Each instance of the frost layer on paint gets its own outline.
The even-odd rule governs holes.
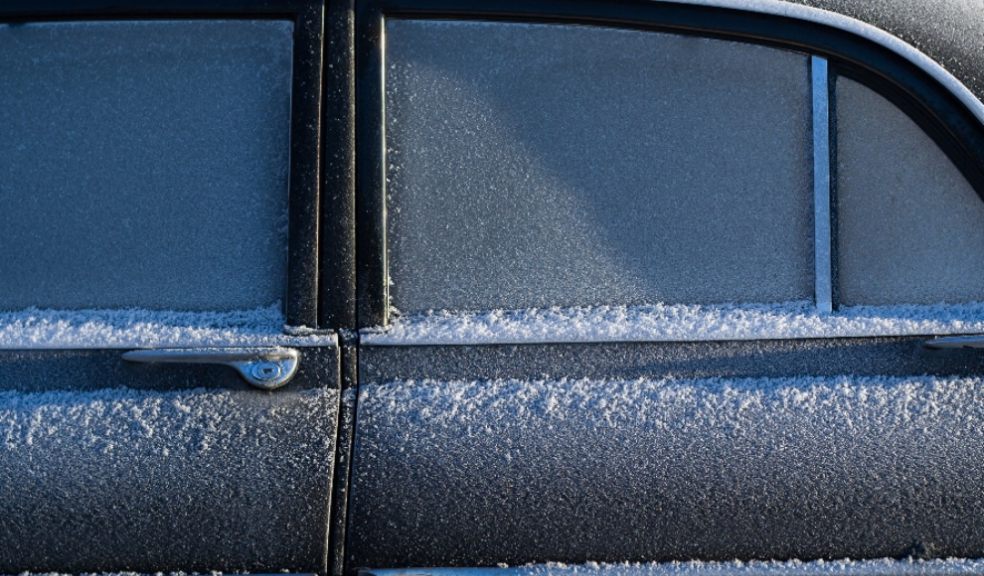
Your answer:
[[[317,527],[327,525],[326,495],[330,484],[338,391],[326,389],[265,393],[198,389],[168,392],[152,392],[118,388],[88,392],[0,393],[0,571],[18,571],[35,566],[75,572],[96,567],[144,570],[217,569],[313,571],[325,553],[324,537]]]
[[[36,349],[158,347],[216,346],[295,345],[334,345],[335,336],[291,335],[284,333],[284,320],[279,303],[269,307],[229,312],[186,312],[134,309],[112,310],[45,310],[34,308],[11,312],[0,312],[0,348],[13,349]]]
[[[437,566],[467,563],[469,558],[491,558],[516,565],[548,558],[560,560],[637,558],[676,559],[894,557],[916,554],[932,557],[976,557],[984,547],[982,480],[984,469],[984,378],[840,377],[751,379],[400,381],[360,389],[357,445],[354,459],[351,507],[353,560],[364,566]]]
[[[984,303],[894,306],[867,306],[843,307],[832,314],[819,314],[813,303],[804,301],[774,304],[609,306],[466,312],[436,311],[396,318],[388,328],[363,330],[363,342],[372,345],[407,344],[471,344],[544,342],[741,340],[922,335],[984,332]]]
[[[660,563],[602,563],[590,562],[583,564],[552,563],[510,567],[459,569],[455,568],[371,570],[373,576],[626,576],[799,576],[835,574],[846,576],[927,576],[978,575],[984,572],[984,560],[950,558],[942,560],[888,559],[857,560],[843,559],[828,561],[821,560],[808,562],[800,561],[703,562],[699,561]]]

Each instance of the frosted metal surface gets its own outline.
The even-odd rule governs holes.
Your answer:
[[[896,559],[885,558],[869,560],[777,560],[729,561],[709,562],[698,560],[671,563],[649,562],[630,563],[626,562],[607,563],[589,562],[577,564],[568,564],[552,562],[519,566],[370,569],[363,572],[368,576],[581,576],[585,574],[596,576],[826,576],[834,574],[841,576],[945,576],[964,575],[984,571],[984,561],[973,559],[918,559],[914,558]]]
[[[670,379],[536,380],[444,381],[420,380],[361,386],[349,507],[350,537],[346,551],[353,565],[382,567],[482,565],[593,561],[787,558],[980,557],[984,542],[981,464],[984,454],[984,382],[978,377],[830,377]]]
[[[566,25],[390,20],[386,24],[386,71],[389,267],[393,305],[402,311],[656,302],[764,302],[813,299],[813,238],[809,69],[804,55],[740,43],[656,33]]]
[[[164,309],[225,309],[262,307],[282,299],[285,279],[292,46],[292,23],[277,21],[134,21],[0,25],[0,247],[0,310],[34,306],[58,308],[133,307]]]
[[[837,79],[837,126],[838,146],[837,173],[840,297],[843,304],[948,303],[984,300],[984,203],[940,148],[903,112],[875,92],[849,79]]]
[[[273,394],[216,389],[207,378],[198,389],[166,391],[115,389],[21,393],[0,389],[0,432],[5,440],[0,455],[0,538],[0,572],[11,575],[28,571],[81,573],[122,570],[275,572],[280,570],[313,572],[323,566],[336,420],[338,390],[283,390]],[[46,372],[61,384],[72,384],[57,372]],[[33,358],[35,372],[46,359]]]
[[[776,10],[788,9],[788,2],[802,4],[856,19],[885,31],[914,46],[942,65],[970,89],[980,99],[984,99],[984,61],[979,57],[984,49],[984,11],[977,0],[946,0],[930,2],[919,2],[908,0],[804,0],[771,1],[767,0],[758,4],[773,4]],[[740,3],[755,4],[756,0],[736,0]]]

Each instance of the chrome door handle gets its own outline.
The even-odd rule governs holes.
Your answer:
[[[933,338],[924,342],[924,347],[932,349],[984,349],[984,335],[964,335],[960,336],[953,336]]]
[[[135,350],[126,352],[121,356],[125,361],[154,364],[201,364],[224,365],[234,368],[245,381],[260,389],[269,390],[280,388],[290,381],[296,373],[299,365],[299,353],[296,349],[276,347],[264,348],[178,348]]]

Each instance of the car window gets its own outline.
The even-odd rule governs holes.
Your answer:
[[[822,57],[747,43],[658,32],[572,25],[389,18],[386,22],[385,106],[387,165],[387,237],[391,304],[400,312],[414,314],[435,309],[450,311],[651,304],[787,304],[775,313],[799,315],[808,301],[821,316],[839,307],[973,303],[984,300],[984,202],[938,144],[900,108],[870,88],[843,76]]]
[[[287,260],[287,220],[293,23],[275,20],[97,21],[0,25],[0,175],[0,309],[39,308],[145,308],[191,310],[220,310],[268,306],[283,299]]]
[[[813,296],[813,239],[809,72],[807,55],[754,45],[699,37],[573,25],[404,20],[387,19],[385,65],[389,267],[392,303],[398,310],[514,308],[603,304],[803,301]]]
[[[837,78],[836,87],[838,261],[840,300],[843,305],[928,304],[943,302],[952,303],[984,300],[984,202],[941,149],[901,110],[869,88],[847,78]]]

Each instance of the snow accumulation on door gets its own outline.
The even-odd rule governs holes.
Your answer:
[[[719,576],[805,576],[835,574],[845,576],[949,576],[978,575],[984,568],[984,561],[960,559],[932,560],[903,560],[883,559],[859,561],[844,559],[829,561],[782,561],[717,562],[623,563],[616,564],[591,562],[584,564],[551,563],[521,566],[502,566],[491,568],[446,568],[371,570],[366,573],[376,576],[454,576],[465,574],[472,576]],[[144,576],[136,572],[109,572],[99,576]],[[157,573],[153,576],[194,576],[194,572]],[[23,573],[19,576],[69,576],[68,574],[52,573]],[[209,576],[223,576],[223,572],[208,572]],[[82,574],[78,576],[96,576],[92,574]]]
[[[573,564],[553,563],[513,567],[503,567],[469,570],[470,576],[715,576],[801,576],[835,574],[846,576],[942,576],[980,574],[984,567],[984,561],[955,559],[925,561],[883,559],[858,561],[844,560],[804,562],[798,561],[707,562],[633,563],[608,564],[591,562],[579,565]],[[412,570],[414,575],[433,576],[454,576],[457,572],[453,569]],[[408,570],[380,570],[372,572],[373,576],[407,576],[412,572]]]
[[[278,303],[268,307],[246,310],[214,312],[189,312],[131,309],[99,310],[50,310],[34,308],[10,312],[0,312],[0,349],[86,349],[109,348],[213,346],[333,345],[336,339],[331,335],[285,335],[282,306]]]
[[[354,470],[352,520],[356,534],[373,534],[372,544],[355,536],[361,561],[382,563],[410,552],[417,561],[443,565],[459,554],[471,558],[529,558],[565,554],[576,557],[731,558],[825,558],[833,554],[869,558],[905,552],[919,542],[933,557],[966,557],[984,537],[980,516],[980,464],[984,459],[984,383],[981,378],[833,376],[776,378],[486,380],[482,381],[391,381],[362,387],[359,402],[359,441]],[[725,574],[800,574],[766,564],[754,570],[732,565]],[[937,574],[921,565],[898,572],[876,564],[860,574]],[[615,574],[702,574],[680,569],[629,569]],[[416,518],[413,531],[391,518]],[[454,513],[434,513],[452,502]],[[853,574],[834,563],[833,573]],[[580,569],[556,573],[570,576]]]

